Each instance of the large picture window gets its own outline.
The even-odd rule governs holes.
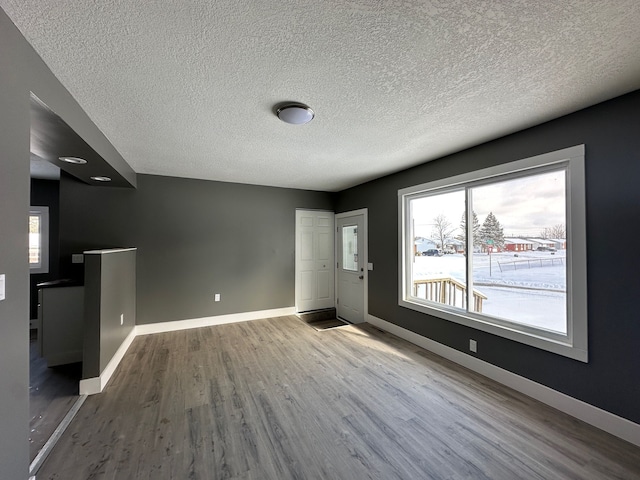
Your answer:
[[[584,186],[584,145],[404,189],[399,191],[399,205],[401,258],[399,304],[403,306],[583,361],[587,361],[586,263]]]

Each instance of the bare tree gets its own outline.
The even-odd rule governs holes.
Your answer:
[[[540,232],[539,236],[544,239],[562,239],[566,238],[566,229],[564,224],[557,224],[551,227],[546,227]]]
[[[455,231],[455,229],[444,214],[439,214],[433,219],[433,223],[432,238],[438,242],[440,247],[444,249],[445,245],[444,244],[446,239],[450,238],[451,234]]]
[[[566,229],[564,224],[557,224],[555,225],[549,229],[549,234],[550,234],[549,238],[558,239],[565,239],[566,237]]]

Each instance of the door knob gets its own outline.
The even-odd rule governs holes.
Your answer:
[[[360,275],[359,278],[359,279],[363,280],[361,279],[364,279],[364,276],[362,275]]]

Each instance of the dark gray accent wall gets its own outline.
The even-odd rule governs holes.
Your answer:
[[[87,279],[84,286],[84,304],[83,339],[82,379],[86,379],[100,376],[100,331],[101,279],[101,258],[97,255],[87,255],[84,260],[84,268]]]
[[[75,276],[79,274],[70,262],[71,254],[94,248],[137,247],[137,324],[145,324],[289,307],[295,305],[295,208],[333,210],[332,195],[328,193],[138,174],[137,190],[110,188],[95,189],[62,174],[60,189],[61,270]],[[214,293],[221,293],[221,302],[214,302]]]
[[[31,188],[30,197],[32,206],[47,206],[49,209],[49,273],[30,274],[30,318],[33,319],[37,317],[37,284],[43,282],[59,279],[58,263],[59,253],[59,234],[58,230],[59,208],[59,180],[53,180],[31,179]]]
[[[108,250],[85,254],[85,301],[84,334],[83,379],[99,376],[104,370],[124,341],[134,328],[136,321],[136,250]],[[120,319],[123,315],[122,325]]]
[[[0,244],[0,273],[6,275],[7,289],[6,299],[0,302],[0,407],[0,478],[13,479],[27,478],[29,461],[28,422],[29,299],[28,238],[27,222],[29,202],[30,122],[30,92],[34,93],[68,123],[94,149],[134,185],[136,180],[136,175],[35,52],[4,12],[0,9]]]
[[[640,251],[634,240],[640,236],[640,90],[564,117],[464,151],[339,193],[336,200],[336,211],[341,212],[365,207],[369,209],[369,260],[376,266],[369,276],[369,313],[390,322],[468,354],[469,337],[478,340],[478,358],[640,424],[640,329],[638,295],[640,291]],[[587,364],[398,306],[398,189],[560,149],[578,144],[586,145],[586,176],[589,360]]]

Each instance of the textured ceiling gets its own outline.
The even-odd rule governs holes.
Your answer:
[[[640,88],[640,4],[638,0],[489,1],[467,0],[339,0],[318,1],[192,0],[181,2],[106,0],[0,0],[0,4],[55,74],[136,172],[277,186],[335,191],[522,129],[636,89]],[[307,103],[317,112],[309,125],[293,126],[280,122],[273,113],[273,105],[288,100]]]

